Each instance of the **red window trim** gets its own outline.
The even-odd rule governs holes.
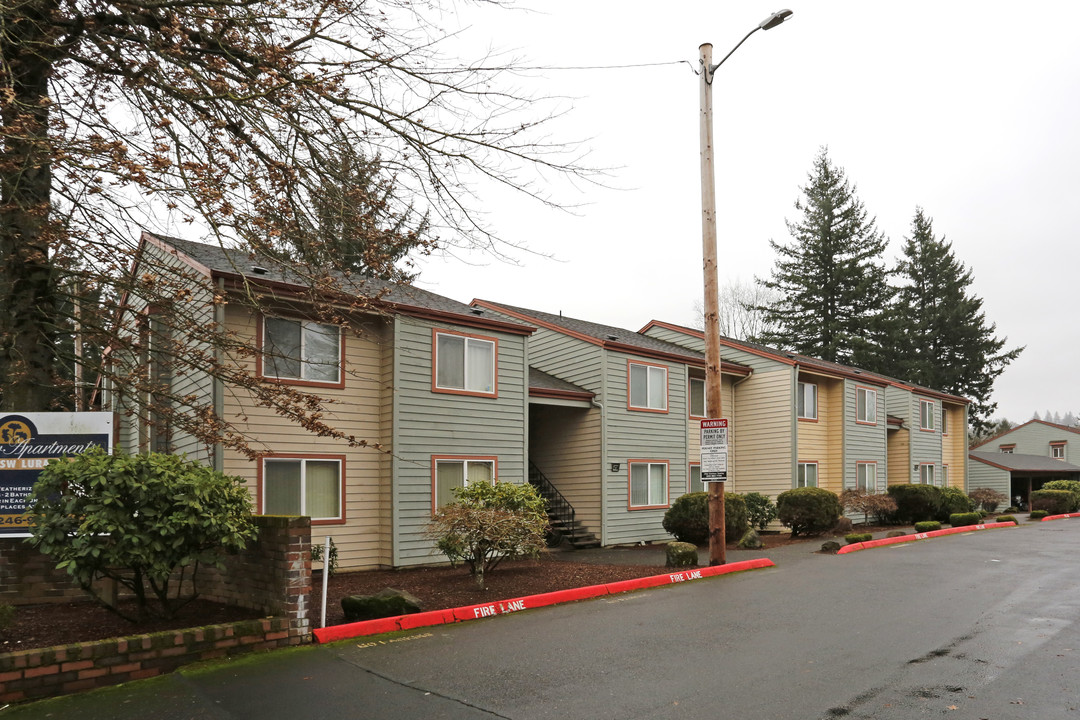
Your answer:
[[[702,382],[703,386],[703,404],[706,405],[706,413],[707,411],[707,387],[705,384],[705,378],[703,378],[692,376],[687,376],[687,410],[689,419],[696,420],[707,419],[709,415],[694,415],[691,410],[690,382],[697,381]],[[628,392],[628,403],[629,401],[629,390]],[[629,369],[628,371],[628,380],[629,378]]]
[[[820,412],[820,383],[796,379],[796,393],[799,394],[798,384],[812,385],[816,388],[814,392],[815,400],[814,407],[815,413],[815,417],[808,417],[798,416],[798,403],[799,397],[796,398],[795,408],[798,422],[810,422],[815,423],[819,422]]]
[[[860,386],[856,385],[856,412],[855,421],[857,425],[873,426],[877,426],[878,422],[877,418],[879,414],[878,409],[877,388],[872,388],[864,386]],[[858,394],[860,390],[870,393],[870,392],[874,393],[874,407],[875,421],[858,420],[859,408]]]
[[[687,492],[690,492],[691,475],[690,470],[694,467],[700,468],[701,462],[690,462],[688,463],[686,484],[687,488]],[[702,483],[704,488],[708,484]]]
[[[627,507],[628,511],[633,511],[663,509],[670,507],[671,482],[670,467],[670,460],[648,459],[639,458],[627,460]],[[665,483],[666,501],[664,505],[632,506],[632,499],[631,483],[632,481],[632,466],[635,464],[663,464],[666,466],[665,473]]]
[[[498,483],[498,456],[462,455],[431,455],[431,513],[433,517],[437,509],[436,503],[437,499],[437,461],[449,460],[454,461],[490,461],[493,465],[493,483]]]
[[[800,487],[811,487],[807,485],[801,486],[798,485],[798,465],[814,465],[816,468],[816,485],[813,487],[820,487],[821,478],[820,477],[820,460],[805,460],[797,459],[796,464],[796,473],[794,479],[794,483],[793,487],[797,488]]]
[[[668,414],[670,410],[670,367],[666,365],[655,363],[650,363],[637,360],[628,359],[626,373],[627,410],[633,412],[644,412],[662,414]],[[647,367],[656,367],[665,370],[665,409],[658,409],[635,406],[631,405],[631,390],[630,365],[639,365]]]
[[[932,467],[936,467],[936,462],[920,462],[918,471],[919,475],[919,480],[918,484],[929,484],[923,482],[922,477],[922,468],[928,466]],[[937,475],[935,469],[934,477],[935,483],[928,483],[936,486]]]
[[[936,404],[935,400],[930,400],[919,398],[920,406],[920,432],[935,433],[937,432],[936,421],[936,415],[933,409],[931,411],[931,417],[935,422],[935,428],[926,428],[922,426],[922,420],[923,414],[922,409],[924,404],[928,404],[933,408]]]
[[[855,487],[858,488],[858,470],[860,465],[871,465],[875,466],[875,479],[873,492],[876,492],[878,478],[877,467],[880,461],[876,460],[867,461],[856,461],[856,466]]]
[[[263,351],[265,335],[265,313],[260,313],[257,318],[257,331],[256,376],[264,381],[290,386],[341,389],[345,388],[345,370],[346,336],[343,326],[338,325],[339,331],[339,381],[335,383],[269,376],[264,374],[263,361]],[[300,322],[319,322],[286,314],[270,314],[273,317]],[[332,323],[317,323],[327,325],[332,325]]]
[[[265,453],[257,456],[256,499],[257,514],[263,515],[263,482],[264,460],[269,459],[333,460],[339,461],[341,470],[340,475],[340,505],[341,517],[336,519],[322,520],[311,519],[312,526],[331,525],[344,525],[347,521],[346,498],[346,456],[338,454],[302,453]]]
[[[490,398],[497,398],[499,388],[498,384],[499,368],[499,341],[496,337],[480,335],[445,329],[432,328],[431,343],[431,391],[435,393]],[[445,388],[437,386],[437,338],[439,334],[458,336],[486,341],[494,343],[493,372],[493,392],[488,393],[463,389]]]

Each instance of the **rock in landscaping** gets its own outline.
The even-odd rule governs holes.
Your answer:
[[[889,530],[886,536],[888,538],[901,537],[907,535],[908,533],[902,530]]]
[[[844,517],[840,517],[833,529],[833,532],[838,535],[844,535],[852,532],[853,526],[851,519]]]
[[[823,544],[821,548],[821,552],[825,554],[837,554],[841,546],[838,542],[834,541],[828,541]]]
[[[341,605],[344,612],[346,622],[357,622],[401,615],[417,613],[422,611],[421,601],[407,592],[391,588],[387,588],[373,595],[355,595],[342,598]]]
[[[744,549],[758,549],[764,547],[764,544],[755,530],[751,528],[751,529],[747,531],[739,541],[737,547]]]
[[[666,567],[693,567],[698,565],[698,556],[697,547],[691,543],[679,542],[669,542],[666,547]]]

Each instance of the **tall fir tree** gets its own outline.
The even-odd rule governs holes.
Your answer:
[[[794,242],[788,244],[770,243],[778,257],[770,278],[758,281],[780,296],[776,302],[764,308],[766,330],[755,340],[834,362],[853,363],[872,355],[873,338],[889,331],[882,323],[885,308],[891,293],[882,256],[887,243],[846,178],[843,169],[833,165],[824,146],[815,159],[805,187],[801,188],[805,196],[794,205],[803,215],[797,222],[786,221]]]
[[[1023,347],[1004,350],[1008,338],[996,338],[996,325],[988,321],[982,307],[982,300],[971,292],[972,272],[956,259],[949,241],[935,236],[930,218],[918,207],[911,226],[911,236],[905,239],[902,258],[896,270],[902,284],[897,291],[897,314],[900,319],[900,343],[894,347],[893,355],[905,358],[903,379],[932,388],[969,398],[972,402],[969,412],[972,430],[977,436],[984,433],[997,406],[991,399],[993,382],[1021,352]]]

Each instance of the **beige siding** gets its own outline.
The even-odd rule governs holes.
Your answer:
[[[837,493],[843,490],[843,437],[844,415],[844,383],[840,380],[801,372],[798,381],[816,384],[818,389],[818,420],[799,419],[797,423],[797,460],[801,463],[818,462],[818,486]]]
[[[602,524],[601,509],[601,411],[597,408],[577,408],[534,404],[530,409],[530,456],[539,469],[558,489],[575,509],[576,519],[598,535]]]
[[[688,414],[687,425],[687,437],[688,463],[700,463],[700,455],[701,423],[698,418],[691,418]],[[731,421],[734,404],[733,385],[738,378],[725,374],[722,378],[722,405],[720,417]],[[729,467],[734,465],[736,461],[734,434],[729,437]],[[735,493],[734,485],[730,480],[727,489]],[[673,499],[682,493],[675,493],[673,488]],[[687,469],[687,488],[689,483],[689,473]],[[688,491],[685,486],[682,492]],[[733,422],[730,427],[734,428]],[[712,412],[709,417],[713,417]]]
[[[964,490],[967,464],[966,421],[965,406],[948,403],[943,403],[942,411],[948,415],[948,433],[942,436],[942,463],[949,466],[949,486]]]
[[[910,430],[906,429],[890,430],[887,435],[888,469],[887,476],[889,485],[911,483]]]
[[[345,523],[313,526],[313,538],[332,536],[338,549],[339,565],[344,570],[390,565],[390,538],[387,525],[389,489],[386,454],[374,449],[350,448],[345,441],[315,436],[281,417],[271,409],[258,406],[245,390],[226,388],[224,415],[250,437],[258,439],[251,447],[263,453],[291,453],[309,455],[342,455],[345,459]],[[383,403],[388,394],[386,361],[391,335],[385,327],[370,324],[361,336],[347,331],[343,336],[346,355],[346,375],[344,389],[317,389],[312,392],[329,401],[323,420],[329,425],[367,442],[389,444]],[[232,449],[225,452],[225,473],[243,477],[257,498],[257,463]],[[238,306],[227,306],[226,327],[242,336],[255,337],[257,324],[255,315]],[[254,372],[254,362],[252,358],[240,361]]]
[[[789,368],[779,365],[781,371],[756,373],[735,388],[733,428],[731,434],[736,462],[729,469],[729,490],[740,493],[757,492],[774,497],[793,486],[793,423],[795,410],[793,402],[793,377]]]

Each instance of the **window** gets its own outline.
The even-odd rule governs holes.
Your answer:
[[[817,487],[818,479],[818,467],[817,463],[798,463],[796,487]]]
[[[942,487],[949,487],[949,465],[942,465]]]
[[[877,424],[877,400],[878,394],[876,390],[861,388],[857,388],[857,414],[856,421],[861,423],[872,424]]]
[[[856,463],[856,485],[857,489],[870,493],[876,492],[877,486],[877,463],[868,462],[866,463]]]
[[[927,485],[935,485],[935,465],[931,464],[921,464],[919,468],[920,477],[919,478],[919,483]]]
[[[1050,450],[1050,454],[1051,458],[1066,461],[1066,443],[1062,442],[1060,443],[1051,443]]]
[[[629,502],[630,508],[651,508],[666,507],[668,503],[667,462],[660,462],[630,460],[629,465]]]
[[[1015,444],[1003,444],[999,446],[1000,452],[1004,454],[1013,454],[1015,449]]]
[[[433,509],[452,503],[456,500],[453,490],[460,487],[465,487],[473,483],[482,482],[492,484],[496,481],[496,457],[473,457],[447,456],[433,458]]]
[[[705,492],[705,485],[701,479],[701,473],[700,464],[695,463],[689,466],[688,492]]]
[[[817,420],[817,385],[812,383],[799,382],[797,392],[797,418]]]
[[[465,394],[471,394],[495,397],[497,393],[496,378],[497,341],[493,338],[478,337],[446,332],[433,331],[434,336],[435,354],[432,391]]]
[[[943,405],[941,415],[941,430],[943,435],[947,435],[948,431],[949,421],[948,423],[949,412]]]
[[[629,398],[628,403],[631,409],[663,412],[667,412],[667,368],[663,366],[649,365],[639,363],[629,362],[628,367]]]
[[[341,380],[342,350],[341,345],[341,332],[339,326],[275,317],[265,317],[263,321],[262,358],[262,372],[265,377],[325,384],[339,384]]]
[[[342,499],[343,458],[301,458],[276,456],[263,458],[261,467],[260,494],[262,515],[281,515],[310,516],[313,523],[343,521]]]
[[[923,431],[935,431],[935,402],[926,400],[920,400],[920,429]]]
[[[689,379],[688,395],[689,393],[689,413],[691,417],[698,418],[707,418],[705,380],[700,378],[692,378]]]

